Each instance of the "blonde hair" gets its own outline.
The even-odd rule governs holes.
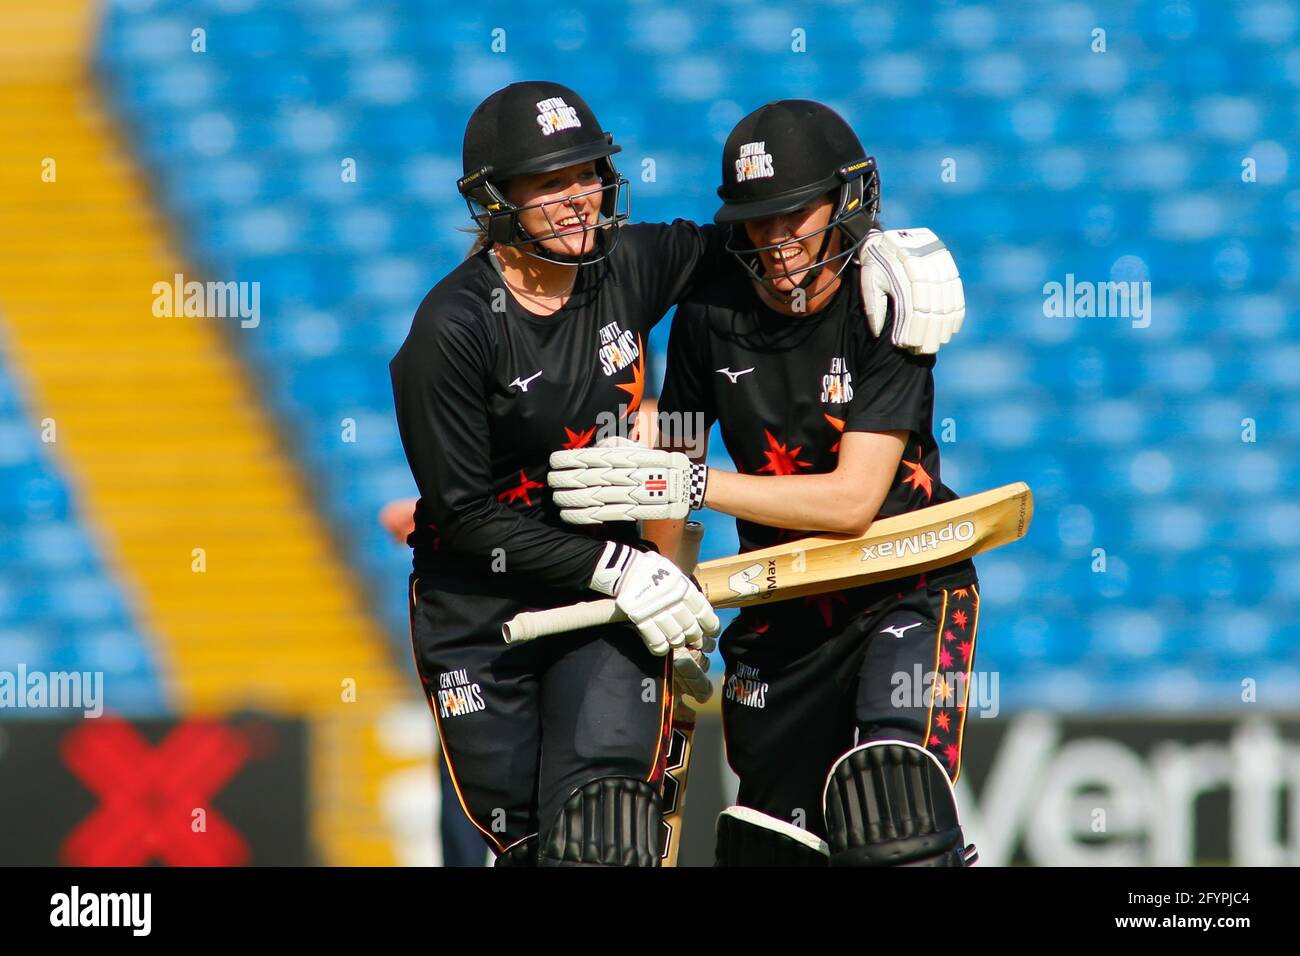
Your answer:
[[[472,258],[484,249],[490,247],[493,243],[486,230],[478,225],[473,227],[457,227],[459,231],[463,232],[469,235],[473,236],[473,241],[466,254],[466,259]]]

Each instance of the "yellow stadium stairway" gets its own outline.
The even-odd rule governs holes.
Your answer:
[[[28,405],[37,421],[54,419],[56,460],[76,486],[83,519],[96,530],[121,585],[135,606],[137,626],[156,640],[169,695],[179,713],[222,713],[242,708],[309,717],[314,725],[315,837],[324,863],[362,864],[394,861],[374,797],[374,775],[384,773],[385,758],[373,739],[376,714],[415,691],[391,661],[385,639],[311,502],[309,490],[284,451],[244,369],[228,349],[220,325],[234,319],[154,317],[152,286],[179,273],[194,276],[170,241],[165,224],[97,92],[88,65],[99,11],[84,0],[0,3],[0,324],[10,350],[9,362],[29,386]],[[346,701],[348,681],[355,682],[355,702]]]

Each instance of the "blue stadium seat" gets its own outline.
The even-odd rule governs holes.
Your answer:
[[[27,409],[18,377],[0,360],[0,670],[12,672],[21,664],[30,672],[92,669],[92,627],[112,625],[116,647],[130,648],[135,714],[158,713],[162,693],[150,646],[134,626],[118,583],[111,578],[78,509],[72,492],[40,438],[44,426]],[[1,717],[36,716],[25,712],[5,709]]]
[[[1235,671],[1297,656],[1280,628],[1300,607],[1300,512],[1286,493],[1300,484],[1300,358],[1292,234],[1300,227],[1300,201],[1285,174],[1300,158],[1293,133],[1295,10],[1288,3],[1128,4],[1107,11],[1108,52],[1089,50],[1094,17],[1080,5],[898,7],[826,4],[792,12],[751,1],[721,7],[518,3],[454,9],[381,0],[288,0],[280,3],[163,2],[109,8],[99,60],[114,102],[198,258],[225,273],[262,281],[266,323],[237,339],[315,474],[360,573],[371,579],[398,649],[407,641],[401,581],[408,556],[376,527],[375,508],[412,488],[393,427],[386,367],[425,291],[465,255],[465,210],[454,190],[464,120],[483,95],[511,80],[551,76],[584,92],[625,149],[617,161],[631,180],[636,220],[713,215],[719,146],[737,119],[770,98],[808,95],[843,109],[881,163],[886,226],[928,225],[949,241],[968,286],[968,326],[937,363],[937,428],[949,419],[956,439],[944,442],[945,476],[963,493],[1018,479],[1035,487],[1038,514],[1027,542],[985,560],[987,615],[979,655],[1000,670],[1009,706],[1160,708],[1227,698]],[[64,485],[39,462],[39,447],[4,418],[14,391],[0,375],[0,517],[31,522],[20,547],[0,536],[0,566],[37,567],[65,545],[71,572],[97,568]],[[1154,293],[1150,327],[1135,329],[1132,319],[1045,316],[1043,285],[1070,275],[1081,281],[1150,280]],[[26,611],[0,593],[0,629],[54,613],[39,588]],[[736,547],[731,521],[709,514],[706,556]],[[190,30],[201,21],[216,57],[189,53]],[[358,442],[339,441],[340,418],[357,420]],[[1268,622],[1230,614],[1231,608],[1267,607]],[[651,339],[661,371],[668,323]],[[1240,180],[1247,153],[1257,165],[1255,183]],[[356,160],[356,182],[341,180],[343,158]],[[1243,418],[1254,421],[1256,441],[1243,441]],[[146,679],[137,699],[161,700]],[[492,52],[495,27],[508,52]]]

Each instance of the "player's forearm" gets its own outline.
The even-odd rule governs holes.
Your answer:
[[[653,543],[660,552],[671,560],[675,560],[683,535],[685,520],[663,520],[643,521],[641,529],[641,536]]]
[[[861,534],[880,510],[889,489],[890,476],[881,475],[865,482],[838,473],[778,476],[746,475],[710,468],[705,498],[706,507],[746,520],[772,527],[838,533]]]

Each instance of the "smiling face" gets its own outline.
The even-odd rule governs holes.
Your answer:
[[[591,253],[596,240],[596,230],[589,228],[598,222],[603,195],[601,179],[592,160],[548,172],[517,177],[508,183],[505,190],[506,199],[518,207],[537,207],[524,209],[519,214],[519,222],[530,236],[551,237],[537,243],[541,248],[553,254],[577,257]]]
[[[793,212],[745,222],[744,227],[750,242],[757,248],[787,243],[779,249],[765,249],[757,254],[771,289],[779,295],[790,296],[807,276],[807,271],[818,262],[838,253],[840,237],[837,230],[822,232],[830,221],[834,205],[830,196],[824,196]]]

